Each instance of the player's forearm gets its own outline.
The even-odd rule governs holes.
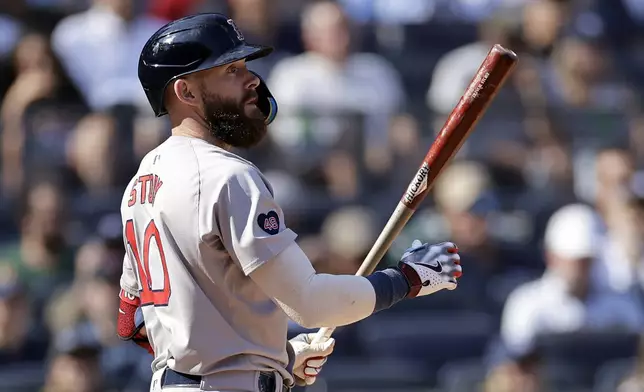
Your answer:
[[[285,310],[294,321],[307,328],[318,328],[328,326],[342,326],[356,322],[367,317],[373,313],[375,305],[375,294],[372,286],[364,278],[348,275],[314,274],[309,281],[309,286],[301,292],[300,303],[294,303],[295,307]]]
[[[362,320],[377,311],[390,306],[404,297],[408,290],[408,285],[402,276],[380,272],[368,278],[350,275],[317,274],[306,256],[295,242],[294,244],[251,274],[251,278],[271,297],[280,305],[293,321],[307,328],[334,327],[346,325]]]

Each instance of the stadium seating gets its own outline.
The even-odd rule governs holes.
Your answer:
[[[364,352],[371,358],[384,359],[411,360],[426,367],[427,375],[433,386],[436,382],[437,371],[443,364],[452,361],[482,356],[485,351],[489,338],[495,329],[495,323],[491,316],[484,313],[472,312],[427,312],[423,315],[411,314],[402,316],[383,314],[377,314],[368,319],[364,320],[358,324],[358,336],[361,341]]]
[[[556,390],[578,386],[592,388],[596,374],[601,367],[610,361],[631,358],[637,355],[639,336],[635,334],[616,332],[606,332],[602,333],[582,332],[584,333],[557,334],[542,336],[537,339],[536,350],[540,353],[541,361],[541,371],[548,385]]]

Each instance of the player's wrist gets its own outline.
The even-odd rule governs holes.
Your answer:
[[[407,297],[410,290],[410,286],[407,279],[398,268],[388,268],[382,271],[378,271],[366,277],[373,286],[376,297],[376,299],[373,313],[389,308],[398,302]]]

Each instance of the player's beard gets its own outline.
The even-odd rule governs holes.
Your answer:
[[[245,103],[251,96],[244,97],[241,104],[231,99],[225,99],[215,94],[202,92],[204,118],[209,128],[211,135],[222,142],[230,146],[237,148],[249,148],[255,146],[263,139],[267,132],[267,127],[263,116],[255,117],[251,117],[246,114],[244,109]]]

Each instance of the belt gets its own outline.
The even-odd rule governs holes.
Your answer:
[[[161,387],[185,387],[194,388],[200,386],[202,378],[201,376],[191,375],[177,372],[167,367],[161,379]],[[276,389],[276,377],[274,372],[260,372],[258,382],[258,392],[289,392],[292,390],[287,386],[283,384],[281,389]]]

